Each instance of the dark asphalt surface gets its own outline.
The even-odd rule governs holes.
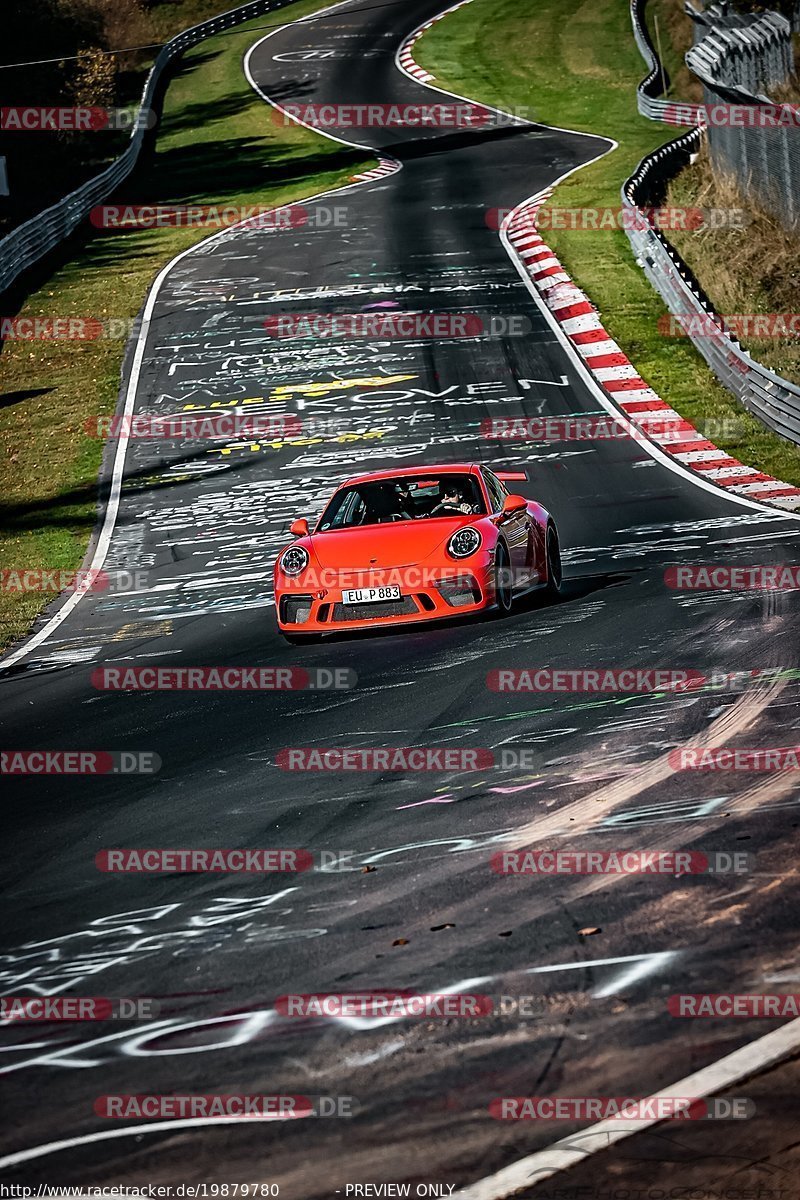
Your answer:
[[[3,1182],[69,1184],[274,1181],[289,1200],[331,1197],[348,1184],[415,1181],[465,1185],[570,1131],[560,1126],[494,1122],[486,1110],[501,1095],[649,1095],[774,1027],[774,1021],[676,1021],[665,1011],[672,992],[793,990],[791,935],[797,896],[791,847],[800,798],[792,774],[673,774],[662,764],[669,750],[702,735],[709,745],[788,746],[799,740],[795,681],[675,696],[503,695],[486,690],[486,672],[500,667],[632,667],[726,671],[797,666],[797,594],[679,593],[665,587],[664,568],[681,563],[798,563],[798,522],[709,493],[632,445],[576,442],[547,446],[487,441],[478,430],[485,417],[597,412],[597,403],[541,316],[484,214],[512,206],[604,149],[603,139],[534,127],[437,135],[417,129],[340,130],[342,137],[388,149],[404,164],[398,173],[317,202],[344,208],[345,227],[226,233],[174,265],[161,288],[144,348],[136,412],[286,412],[341,424],[287,445],[132,442],[106,570],[146,571],[146,585],[129,594],[86,596],[50,638],[0,679],[4,747],[152,750],[164,763],[156,777],[5,780],[2,994],[157,996],[161,1018],[135,1026],[3,1028],[4,1155],[71,1138],[76,1144],[5,1168]],[[355,470],[469,458],[528,476],[513,488],[538,499],[557,516],[564,551],[566,596],[555,608],[527,600],[508,617],[290,647],[275,632],[269,571],[292,517],[317,514],[333,486]],[[442,0],[353,6],[279,31],[254,50],[250,67],[260,88],[280,101],[415,102],[433,95],[395,69],[395,48]],[[360,1114],[348,1120],[169,1129],[91,1140],[116,1125],[92,1112],[101,1094],[255,1092],[356,1096]],[[385,301],[428,311],[528,316],[533,331],[518,338],[376,343],[269,340],[262,322],[275,312],[354,312]],[[489,868],[497,848],[530,844],[567,848],[750,850],[757,870],[736,878],[499,878]],[[272,1003],[287,992],[399,989],[435,992],[461,984],[494,995],[534,995],[535,1016],[379,1024],[277,1019]],[[350,667],[359,685],[340,693],[114,693],[94,689],[90,672],[102,664]],[[344,869],[293,876],[103,875],[93,865],[100,848],[298,846],[350,852]],[[526,766],[452,775],[313,775],[281,772],[274,759],[285,746],[528,748]],[[742,1136],[734,1124],[716,1127],[712,1152],[695,1154],[695,1176],[709,1190]],[[752,1122],[754,1156],[782,1169],[783,1121],[768,1125],[768,1104]],[[598,1189],[614,1173],[601,1157],[588,1172]],[[664,1165],[651,1154],[646,1179],[657,1184]]]

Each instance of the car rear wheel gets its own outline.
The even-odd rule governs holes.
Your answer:
[[[549,524],[546,533],[546,550],[547,572],[546,593],[548,597],[554,600],[561,596],[563,577],[559,541],[555,525]]]
[[[497,615],[502,616],[507,614],[512,607],[513,595],[509,554],[505,545],[502,541],[498,543],[495,555],[494,580],[496,607]]]

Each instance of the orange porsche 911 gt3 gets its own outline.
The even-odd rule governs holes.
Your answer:
[[[290,642],[308,641],[326,633],[426,622],[491,609],[504,615],[517,595],[542,587],[556,599],[561,591],[562,573],[558,535],[554,519],[541,505],[520,495],[509,494],[500,477],[480,464],[450,464],[373,472],[347,479],[334,493],[312,532],[306,519],[297,519],[289,529],[295,540],[280,552],[274,568],[275,599],[279,630]]]

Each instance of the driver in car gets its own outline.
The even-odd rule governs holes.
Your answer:
[[[404,492],[401,487],[385,487],[373,488],[367,502],[363,523],[372,524],[411,519],[414,515],[411,509],[412,503],[407,485]]]
[[[477,511],[477,506],[470,504],[461,488],[454,485],[444,490],[441,500],[430,512],[431,516],[441,515],[470,514]]]

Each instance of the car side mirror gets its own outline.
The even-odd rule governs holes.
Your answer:
[[[309,535],[309,525],[307,519],[303,518],[299,518],[292,522],[289,531],[292,535],[299,538],[304,537]]]
[[[505,498],[503,508],[503,514],[510,515],[519,512],[527,506],[527,502],[526,498],[520,495],[509,494]]]

